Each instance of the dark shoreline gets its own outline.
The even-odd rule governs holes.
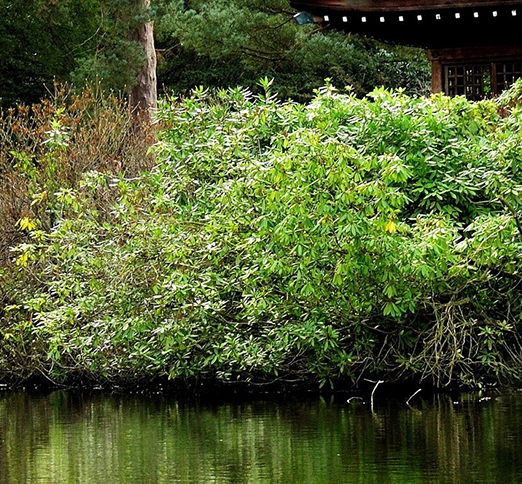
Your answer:
[[[24,381],[12,382],[0,381],[0,392],[21,391],[31,393],[51,393],[55,391],[94,392],[128,395],[159,396],[173,396],[181,398],[201,398],[205,400],[228,400],[258,398],[275,399],[293,397],[344,397],[364,403],[369,403],[373,394],[375,399],[392,399],[406,402],[409,398],[414,399],[417,395],[424,397],[439,394],[453,394],[503,391],[518,389],[514,384],[501,384],[495,382],[479,387],[467,387],[454,385],[438,388],[432,385],[409,381],[394,382],[394,381],[365,380],[356,385],[348,382],[334,382],[333,388],[328,385],[320,388],[316,382],[303,382],[291,384],[278,382],[259,384],[244,382],[226,382],[215,380],[172,381],[165,378],[159,378],[148,381],[123,382],[113,383],[88,380],[57,383],[44,378],[30,378]]]

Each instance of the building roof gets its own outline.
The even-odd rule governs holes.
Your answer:
[[[472,1],[468,0],[461,1],[449,0],[315,0],[291,0],[291,4],[295,8],[312,12],[317,9],[342,12],[401,12],[422,10],[426,11],[433,10],[443,10],[459,8],[498,8],[521,5],[520,0],[476,0]]]
[[[290,0],[290,4],[297,9],[311,13],[328,26],[346,31],[369,36],[388,42],[418,46],[431,49],[440,48],[500,45],[522,45],[522,0],[487,0],[463,1],[437,0],[431,1],[423,0]]]

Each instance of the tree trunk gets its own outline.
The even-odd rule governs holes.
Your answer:
[[[130,95],[129,104],[133,128],[139,131],[145,127],[150,125],[152,121],[152,110],[157,107],[156,56],[153,32],[153,21],[147,21],[142,23],[131,33],[130,38],[140,43],[144,49],[146,56],[146,61],[138,73],[136,83]],[[139,0],[141,4],[141,7],[144,11],[150,7],[150,0]]]

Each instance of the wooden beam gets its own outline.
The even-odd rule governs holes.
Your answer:
[[[290,3],[296,9],[313,11],[324,10],[354,12],[390,12],[430,10],[450,9],[465,8],[474,8],[503,7],[521,5],[521,0],[458,0],[454,1],[450,0],[321,0],[317,1],[309,0],[291,0]]]
[[[522,61],[522,44],[520,45],[509,45],[491,46],[471,47],[453,48],[431,49],[428,52],[428,57],[431,62],[438,61],[448,63],[451,61],[458,61],[456,62],[469,61],[473,62],[485,60],[486,61],[500,61],[514,59],[518,59]]]
[[[444,80],[444,70],[441,61],[431,60],[431,70],[432,74],[431,83],[431,89],[433,93],[443,92],[445,91]]]

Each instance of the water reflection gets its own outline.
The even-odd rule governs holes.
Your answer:
[[[376,402],[373,414],[368,406],[346,403],[345,399],[328,401],[320,400],[255,401],[215,404],[183,401],[168,397],[147,397],[83,393],[56,392],[49,395],[33,395],[3,392],[0,396],[0,484],[46,483],[285,483],[473,483],[522,482],[522,454],[518,448],[522,435],[522,394],[510,393],[485,401],[471,395],[456,404],[447,395],[425,399],[417,398],[413,409],[399,402]]]

